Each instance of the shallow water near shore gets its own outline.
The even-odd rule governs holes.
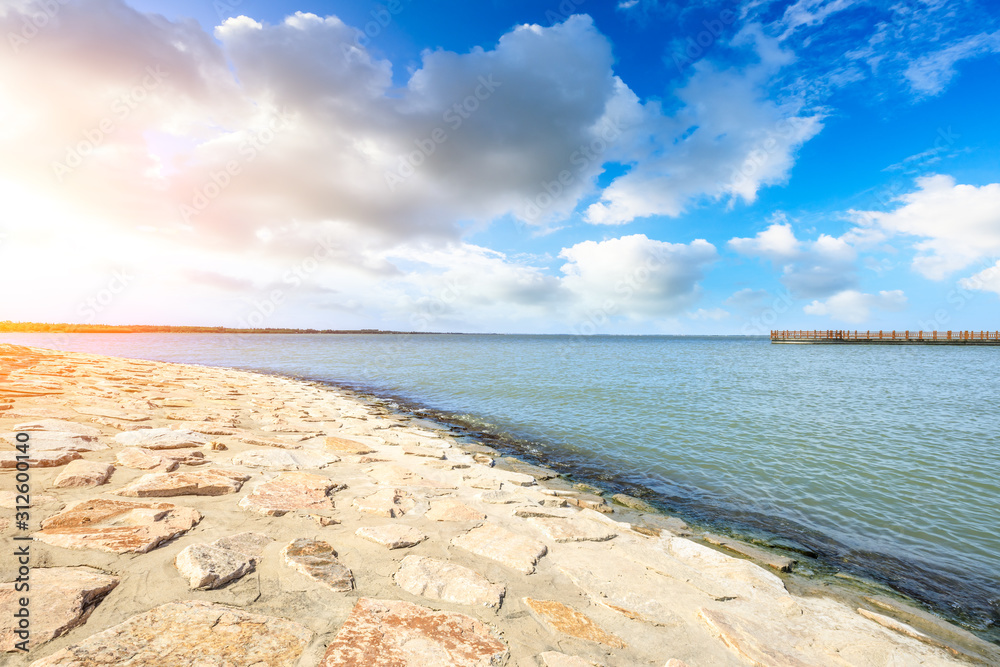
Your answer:
[[[680,516],[815,555],[823,566],[884,582],[960,620],[994,641],[1000,640],[1000,479],[1000,408],[1000,350],[993,348],[822,346],[772,346],[767,340],[742,338],[429,335],[299,335],[99,334],[4,334],[1,342],[129,357],[262,370],[329,382],[431,409],[433,414],[487,433],[558,469],[641,496]]]

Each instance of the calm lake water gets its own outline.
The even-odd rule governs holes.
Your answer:
[[[948,613],[996,641],[1000,631],[1000,348],[897,346],[786,346],[748,338],[435,335],[208,335],[186,334],[83,335],[5,334],[3,342],[148,359],[264,370],[331,382],[435,410],[573,475],[637,494],[686,519],[813,554],[804,566],[822,572],[842,571],[874,578]]]

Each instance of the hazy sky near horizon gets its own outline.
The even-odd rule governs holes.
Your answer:
[[[0,279],[5,287],[0,320],[551,333],[765,333],[770,329],[999,329],[1000,316],[1000,15],[988,0],[840,0],[663,2],[659,0],[359,1],[185,0],[0,0]]]

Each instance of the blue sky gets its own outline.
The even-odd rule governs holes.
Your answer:
[[[1000,134],[993,111],[1000,106],[1000,20],[986,2],[820,0],[674,3],[634,0],[622,2],[328,2],[73,0],[53,4],[15,0],[0,8],[6,50],[0,60],[0,190],[7,208],[0,225],[0,277],[25,285],[6,301],[0,319],[85,322],[557,333],[764,333],[773,328],[1000,329]]]

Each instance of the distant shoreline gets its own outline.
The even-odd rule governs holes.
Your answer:
[[[154,325],[95,325],[89,324],[14,322],[0,322],[0,333],[208,333],[231,334],[434,334],[461,335],[461,332],[450,333],[446,332],[390,331],[375,329],[322,329],[270,328],[246,328]]]

